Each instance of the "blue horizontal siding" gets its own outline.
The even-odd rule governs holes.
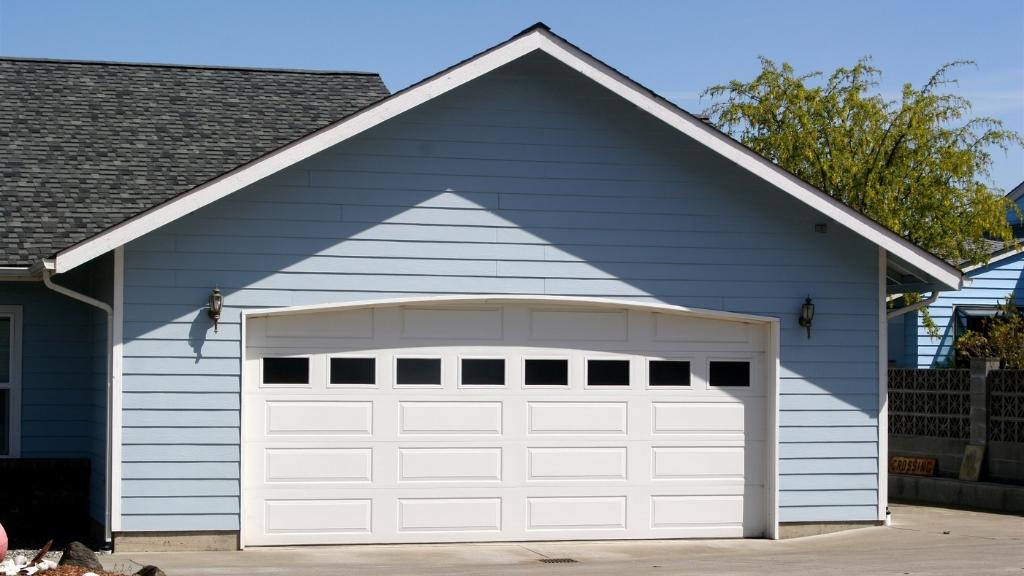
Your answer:
[[[823,235],[812,231],[823,217],[554,63],[531,57],[482,78],[158,230],[126,246],[125,295],[125,438],[134,459],[125,489],[150,516],[126,519],[126,530],[198,529],[238,517],[174,514],[144,500],[172,494],[174,481],[191,482],[188,496],[221,496],[222,483],[203,493],[203,481],[239,481],[233,453],[219,462],[177,462],[193,446],[206,446],[209,458],[238,439],[224,432],[238,427],[240,313],[243,309],[445,294],[523,294],[609,297],[764,315],[781,319],[783,478],[783,522],[816,515],[818,520],[858,519],[866,490],[877,489],[878,268],[876,248],[836,225]],[[219,333],[213,333],[202,307],[213,285],[224,290],[226,305]],[[810,293],[818,307],[811,340],[796,322],[801,302]],[[832,508],[820,501],[849,490]]]
[[[186,444],[181,443],[172,445],[124,445],[122,449],[122,462],[240,462],[239,446],[235,445],[212,445]]]
[[[231,514],[237,511],[239,504],[239,497],[210,497],[180,497],[138,498],[128,497],[124,499],[122,513],[129,515],[204,514]]]
[[[850,505],[834,505],[830,504],[818,506],[785,506],[780,508],[780,522],[824,522],[831,521],[835,522],[854,521],[878,521],[877,505],[864,505],[860,506]]]
[[[783,459],[826,458],[859,458],[868,457],[873,458],[877,457],[877,443],[873,441],[858,442],[829,443],[817,442],[805,442],[779,443],[779,457]]]
[[[240,496],[240,486],[238,481],[234,479],[176,479],[171,481],[160,479],[133,479],[125,481],[122,487],[122,495],[127,498],[138,497],[167,497],[190,496],[208,497],[217,496]]]
[[[861,474],[877,472],[877,460],[873,458],[801,458],[799,459],[780,459],[779,468],[780,475],[797,474]]]
[[[124,462],[122,466],[123,479],[163,479],[167,480],[190,479],[238,479],[239,467],[238,462]]]
[[[878,491],[872,489],[864,490],[820,490],[798,491],[794,490],[780,493],[780,506],[784,507],[797,506],[803,507],[810,506],[877,506]]]
[[[196,531],[211,530],[234,531],[239,530],[239,518],[237,513],[229,513],[225,514],[160,514],[122,515],[122,530],[126,532],[143,531]]]
[[[878,484],[878,475],[873,473],[849,474],[788,474],[782,475],[780,479],[790,490],[798,492],[803,495],[805,491],[815,491],[822,490],[824,486],[832,490],[874,490]]]
[[[945,367],[952,357],[955,331],[952,319],[955,305],[977,305],[994,306],[1004,302],[1008,294],[1013,294],[1017,306],[1024,303],[1024,252],[972,271],[968,274],[971,284],[956,292],[942,292],[935,303],[929,306],[929,313],[939,336],[933,336],[923,323],[923,316],[918,314],[908,316],[909,341],[900,364],[922,368]]]
[[[194,445],[207,444],[238,445],[240,440],[239,429],[230,427],[216,428],[211,427],[193,428],[168,427],[164,428],[137,428],[127,427],[122,429],[122,439],[125,446],[134,444],[149,445],[169,444],[176,445]]]

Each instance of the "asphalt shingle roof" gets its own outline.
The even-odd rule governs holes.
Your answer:
[[[23,267],[49,256],[386,97],[389,93],[377,74],[87,62],[1,58],[0,63],[0,266]]]

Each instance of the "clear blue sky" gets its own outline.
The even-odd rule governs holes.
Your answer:
[[[868,54],[885,73],[882,91],[896,95],[902,82],[923,83],[940,64],[955,59],[975,59],[977,67],[960,70],[957,92],[974,101],[974,114],[1000,117],[1008,127],[1024,134],[1024,0],[805,0],[744,1],[564,0],[475,1],[461,0],[364,0],[360,1],[240,0],[91,1],[0,0],[0,55],[245,66],[377,71],[394,91],[503,40],[535,22],[544,21],[559,34],[685,108],[698,113],[707,104],[696,97],[706,86],[736,78],[749,79],[758,71],[757,55],[793,63],[799,71],[830,70]],[[1024,180],[1024,151],[1015,148],[1008,155],[996,150],[992,181],[1007,190]]]

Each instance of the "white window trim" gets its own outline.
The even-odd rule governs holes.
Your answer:
[[[18,458],[21,454],[21,415],[22,393],[22,306],[0,306],[0,317],[10,318],[10,382],[2,385],[4,389],[9,389],[9,446],[8,454],[0,454],[0,459]]]

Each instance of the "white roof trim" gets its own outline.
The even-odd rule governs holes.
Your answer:
[[[1012,190],[1008,193],[1006,197],[1011,201],[1015,202],[1021,199],[1024,195],[1024,182],[1021,182]]]
[[[362,308],[410,305],[497,304],[530,303],[567,306],[571,305],[610,308],[626,308],[656,312],[672,313],[704,318],[747,323],[766,323],[779,322],[778,318],[715,310],[692,308],[666,304],[619,299],[546,295],[453,295],[418,297],[407,297],[354,301],[314,305],[308,305],[263,309],[242,309],[242,314],[248,319],[288,315],[312,314]]]
[[[963,269],[963,274],[968,274],[972,272],[992,265],[1001,261],[1020,254],[1024,249],[1024,248],[1012,248],[992,257],[986,263],[972,265]]]
[[[55,264],[56,272],[64,272],[294,164],[536,50],[543,51],[664,122],[729,159],[740,166],[919,269],[951,289],[960,288],[961,272],[939,258],[905,240],[863,215],[788,173],[759,155],[663,99],[541,26],[535,26],[512,39],[384,100],[141,214],[57,254]]]

